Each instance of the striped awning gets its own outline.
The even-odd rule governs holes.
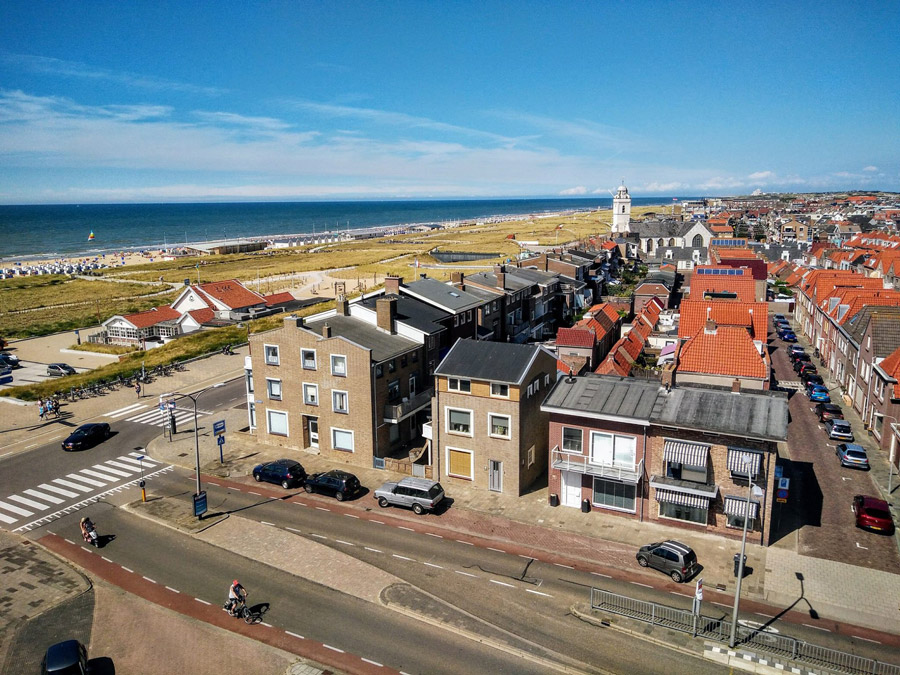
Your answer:
[[[709,506],[709,498],[677,491],[656,488],[655,493],[657,501],[684,506],[707,509]]]
[[[747,500],[743,498],[730,496],[726,496],[724,500],[724,513],[730,516],[737,516],[744,517],[747,507]],[[749,503],[750,509],[750,519],[756,519],[759,511],[759,503],[751,500]]]
[[[733,473],[746,476],[748,468],[746,462],[748,457],[750,461],[749,467],[751,476],[759,475],[762,459],[761,453],[741,448],[728,448],[727,455],[727,469]]]
[[[707,464],[709,446],[682,441],[666,440],[664,446],[664,451],[663,455],[664,461],[706,468]]]

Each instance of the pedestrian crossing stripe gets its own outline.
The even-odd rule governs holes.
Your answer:
[[[168,424],[170,415],[169,413],[162,414],[157,410],[150,410],[128,418],[125,421],[163,427]],[[193,421],[194,417],[193,410],[176,409],[174,415],[177,424],[181,424]],[[204,414],[198,411],[197,418],[202,417]]]
[[[133,414],[139,410],[146,409],[148,406],[139,403],[137,404],[133,404],[123,408],[103,414],[107,417],[115,418],[131,414]]]
[[[171,470],[171,467],[164,467],[158,462],[136,452],[132,452],[65,476],[21,491],[21,494],[8,495],[0,499],[0,524],[12,525],[22,519],[50,509],[50,505],[58,506],[72,499],[81,499],[83,503],[95,500],[97,496],[88,496],[98,488],[106,488],[117,491],[141,479],[138,475],[142,468],[152,473],[145,474],[145,478],[161,471]],[[46,519],[53,519],[58,514],[52,514],[20,528],[29,528]],[[72,506],[68,506],[59,514],[71,511]],[[136,457],[143,457],[139,461]]]

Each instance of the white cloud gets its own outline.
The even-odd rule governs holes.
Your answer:
[[[748,179],[752,181],[766,181],[775,178],[775,173],[767,170],[768,171],[762,171],[756,172],[749,174]]]
[[[862,171],[867,172],[876,172],[879,170],[877,166],[870,165],[863,168]]]
[[[568,196],[583,195],[587,194],[587,189],[583,186],[576,186],[561,191],[558,193],[562,196]]]
[[[670,181],[668,182],[651,182],[633,187],[633,192],[653,193],[664,193],[671,194],[677,192],[682,192],[690,189],[690,185],[677,181]]]
[[[168,90],[210,96],[217,96],[226,92],[222,88],[201,86],[123,71],[116,71],[100,68],[83,63],[42,56],[27,54],[1,53],[0,59],[13,66],[30,72],[88,79],[109,81],[128,86],[159,91]]]

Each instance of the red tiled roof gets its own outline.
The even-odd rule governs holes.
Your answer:
[[[615,242],[609,241],[605,241],[600,247],[606,250],[611,250],[617,248],[617,244]]]
[[[679,356],[678,371],[760,379],[768,378],[769,367],[760,354],[748,332],[743,328],[735,326],[718,326],[714,333],[708,333],[704,330],[699,331],[696,335],[685,342]]]
[[[138,328],[148,328],[157,324],[163,321],[172,320],[177,320],[182,314],[168,306],[161,306],[150,310],[138,313],[123,315],[124,318]]]
[[[221,302],[230,309],[238,309],[266,303],[265,299],[259,294],[246,288],[241,282],[235,279],[206,283],[192,287],[204,294]]]
[[[200,324],[202,324],[211,321],[215,318],[215,313],[212,309],[206,308],[201,309],[192,310],[187,313]]]
[[[270,306],[283,303],[291,302],[295,300],[294,296],[288,292],[282,292],[263,296],[267,306]]]
[[[585,328],[574,327],[572,328],[559,328],[556,336],[557,346],[588,348],[592,348],[596,342],[596,336],[594,332]]]
[[[746,276],[692,275],[690,286],[690,297],[694,299],[702,299],[706,293],[734,292],[737,296],[737,300],[743,302],[754,302],[756,298],[754,278]]]
[[[878,365],[885,373],[897,381],[892,388],[892,398],[900,398],[900,347],[878,364]]]
[[[767,336],[767,305],[763,302],[747,302],[687,299],[681,303],[679,329],[679,337],[692,337],[704,328],[707,318],[711,319],[719,326],[740,326],[750,330],[751,336],[755,339],[765,340]]]

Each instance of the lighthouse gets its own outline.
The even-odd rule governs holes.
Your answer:
[[[618,187],[613,199],[613,208],[612,235],[620,234],[624,235],[630,232],[630,223],[631,199],[624,182]]]

